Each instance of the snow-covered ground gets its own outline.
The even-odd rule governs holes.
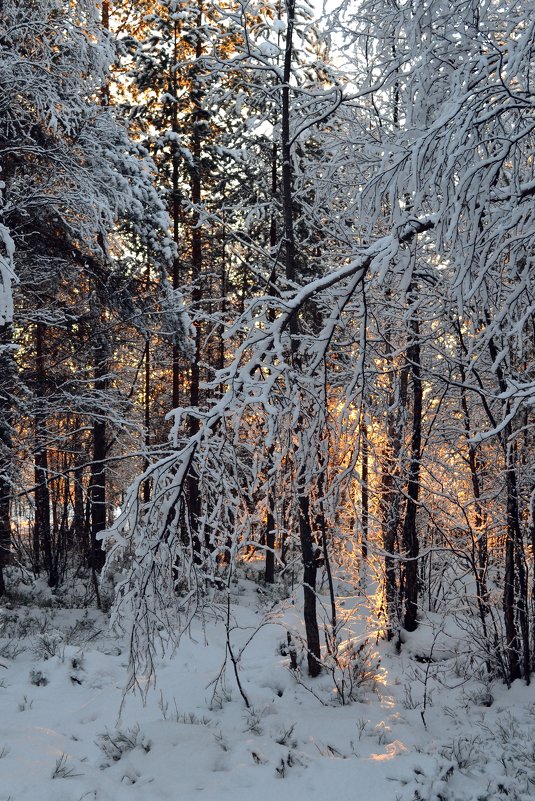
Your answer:
[[[299,602],[283,601],[244,577],[233,587],[231,645],[235,657],[250,638],[239,660],[239,676],[249,709],[240,693],[230,660],[222,672],[226,654],[225,606],[215,606],[182,638],[179,649],[159,659],[156,684],[143,704],[138,695],[123,696],[128,658],[127,645],[109,631],[107,615],[94,610],[26,606],[0,607],[0,801],[191,801],[267,801],[335,799],[339,801],[525,801],[535,798],[535,688],[518,682],[509,690],[498,682],[489,683],[478,665],[466,654],[466,639],[451,621],[446,628],[433,616],[427,616],[397,654],[395,645],[370,637],[362,650],[353,702],[340,704],[343,674],[327,672],[313,681],[288,669],[287,630],[296,642],[301,628]],[[346,608],[353,608],[350,632],[361,645],[369,628],[370,607],[364,597],[347,598]]]

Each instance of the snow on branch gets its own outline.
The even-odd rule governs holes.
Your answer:
[[[290,299],[268,297],[252,302],[227,336],[245,335],[230,365],[218,372],[208,387],[226,386],[224,394],[207,409],[189,408],[174,410],[171,438],[176,450],[149,467],[130,487],[122,512],[103,538],[109,549],[106,572],[111,573],[129,551],[133,563],[118,587],[113,624],[129,630],[132,643],[131,686],[139,686],[139,676],[151,681],[153,652],[162,624],[172,608],[190,620],[191,610],[208,601],[206,586],[217,584],[217,558],[234,559],[237,553],[251,541],[250,531],[255,512],[252,498],[266,468],[260,455],[283,437],[283,429],[291,431],[298,416],[307,421],[299,435],[304,463],[314,438],[311,433],[319,424],[315,371],[326,354],[344,308],[369,271],[381,273],[396,255],[401,245],[434,226],[432,218],[410,220],[365,249],[347,265],[303,286]],[[337,285],[340,299],[335,311],[326,321],[322,331],[312,339],[303,338],[297,367],[290,341],[290,323],[307,302]],[[193,474],[198,482],[202,506],[200,516],[192,527],[188,481]],[[183,438],[184,421],[191,415],[199,419],[199,430],[192,436]],[[152,482],[151,499],[143,505],[140,491],[146,481]],[[307,414],[304,398],[310,399],[314,411]],[[173,625],[165,625],[165,632],[173,631]]]
[[[14,242],[6,226],[0,223],[0,326],[11,323],[13,319],[13,308],[12,285],[17,280],[14,270],[14,257],[15,247]]]

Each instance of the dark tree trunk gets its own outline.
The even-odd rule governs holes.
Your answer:
[[[110,23],[110,4],[109,0],[102,0],[101,9],[101,20],[103,30],[109,31]],[[109,78],[107,78],[101,92],[101,106],[110,106],[110,91]]]
[[[265,568],[265,582],[273,584],[275,581],[275,518],[273,509],[271,505],[273,501],[273,496],[271,492],[268,495],[268,505],[269,503],[266,522],[266,545]]]
[[[85,517],[84,492],[84,470],[83,466],[86,459],[84,450],[77,434],[74,441],[74,448],[76,452],[76,459],[73,480],[73,493],[74,497],[73,506],[73,517],[71,525],[71,540],[81,552],[87,554],[89,549],[88,534]],[[80,429],[80,422],[77,420],[76,428]]]
[[[535,604],[535,569],[533,569],[535,566],[535,489],[533,489],[531,494],[530,503],[530,541],[532,557],[532,573],[531,596],[532,609]],[[532,661],[530,666],[530,670],[535,670],[535,620],[532,629],[532,638],[531,647]]]
[[[521,677],[520,660],[520,646],[515,618],[515,571],[516,519],[517,513],[514,489],[514,468],[509,462],[506,467],[506,484],[507,500],[506,513],[507,517],[506,530],[505,562],[503,602],[506,643],[506,651],[508,662],[508,678],[510,682]]]
[[[295,20],[295,0],[286,0],[287,22],[283,73],[281,115],[282,198],[283,208],[285,264],[286,278],[293,283],[297,278],[297,266],[294,227],[292,157],[290,129],[290,83],[293,52],[293,32]],[[321,672],[320,641],[316,605],[316,582],[317,566],[315,558],[313,534],[310,517],[310,504],[304,477],[302,470],[298,468],[297,481],[300,541],[304,570],[303,582],[304,586],[304,614],[307,643],[309,676],[315,677]],[[290,322],[291,345],[294,361],[297,367],[299,360],[299,328],[297,318],[294,314]],[[297,423],[298,429],[303,427],[304,423],[301,416]],[[297,453],[298,461],[303,456]]]
[[[151,375],[150,348],[150,338],[147,337],[145,348],[144,381],[144,394],[143,398],[144,408],[144,446],[146,455],[144,461],[144,471],[149,467],[149,453],[151,441],[150,432],[151,420],[150,397]],[[151,492],[151,483],[150,479],[145,479],[143,486],[143,499],[144,503],[149,503]]]
[[[89,561],[90,566],[93,570],[100,571],[105,564],[105,554],[98,536],[106,527],[106,477],[107,431],[105,396],[108,385],[107,375],[108,369],[108,351],[104,333],[99,335],[95,333],[94,360],[94,390],[96,395],[97,415],[94,420],[92,430],[92,441],[93,449],[90,480],[90,485],[88,490],[91,514],[91,535]]]
[[[530,675],[530,657],[529,626],[527,616],[527,601],[528,597],[527,576],[518,501],[518,491],[515,464],[515,448],[510,441],[507,450],[506,482],[507,494],[507,531],[504,599],[504,609],[510,681],[523,676],[529,684]],[[515,621],[515,605],[519,623],[522,645],[521,650]],[[519,657],[522,652],[522,661]]]
[[[318,503],[319,511],[316,518],[316,525],[321,537],[322,555],[322,560],[326,570],[329,592],[331,611],[331,626],[332,644],[334,644],[337,632],[337,623],[336,600],[329,550],[329,545],[327,533],[327,521],[325,513],[324,500],[325,470],[325,463],[319,467],[319,477],[317,482],[318,490]]]
[[[12,395],[15,366],[9,347],[12,340],[12,330],[9,322],[0,326],[0,597],[5,594],[6,588],[5,584],[4,569],[9,563],[11,544],[11,523],[10,510],[12,463],[13,456],[12,447],[12,431],[11,427],[12,413]]]
[[[299,525],[300,541],[304,571],[303,575],[304,595],[304,617],[307,645],[307,658],[308,672],[311,677],[317,677],[321,671],[321,653],[320,640],[316,609],[316,588],[317,566],[312,530],[310,524],[310,512],[308,496],[300,495],[298,500],[299,506]]]
[[[283,77],[281,91],[281,119],[282,199],[284,230],[284,251],[286,278],[293,283],[297,278],[297,262],[294,227],[292,151],[290,128],[290,80],[292,72],[293,44],[293,32],[295,21],[295,0],[286,0],[286,39],[285,43]],[[308,671],[310,676],[317,676],[321,671],[320,640],[316,604],[316,581],[317,565],[314,552],[314,541],[310,517],[310,503],[305,486],[305,479],[302,468],[298,468],[296,480],[297,485],[299,516],[299,536],[303,561],[304,612],[308,657]],[[299,328],[297,318],[294,314],[290,321],[290,335],[294,364],[299,367]],[[301,416],[297,422],[297,427],[302,429],[304,422]],[[304,455],[296,452],[297,460],[302,459]]]
[[[414,631],[417,627],[418,598],[419,592],[418,569],[419,541],[417,529],[417,513],[419,497],[420,480],[420,466],[422,435],[422,399],[421,358],[419,336],[419,324],[417,319],[412,319],[411,324],[412,340],[407,351],[407,358],[411,374],[413,394],[413,405],[410,460],[406,507],[402,533],[405,560],[404,565],[404,597],[405,605],[404,626],[407,631]]]
[[[143,395],[144,417],[144,443],[145,457],[143,466],[145,471],[148,469],[150,462],[149,456],[151,443],[151,339],[150,334],[147,334],[145,343],[144,364],[144,390]],[[151,495],[152,484],[150,479],[145,479],[143,486],[143,499],[144,503],[148,503]],[[145,277],[146,289],[147,294],[150,294],[151,278],[150,261],[147,260]]]
[[[508,681],[511,682],[521,677],[523,671],[525,679],[529,682],[530,670],[529,624],[527,618],[527,607],[528,597],[526,568],[520,517],[516,471],[514,434],[512,422],[508,422],[499,436],[504,454],[506,497],[506,535],[503,604],[506,645],[506,653],[508,664]],[[502,364],[498,359],[498,347],[491,336],[488,347],[493,363],[497,365],[496,372],[500,392],[505,394],[508,388]],[[510,406],[507,400],[503,410],[506,417],[510,414]],[[518,635],[516,613],[520,624],[521,640]],[[490,323],[490,316],[486,312],[486,323]]]
[[[181,241],[180,232],[180,199],[179,186],[181,158],[177,142],[173,138],[172,147],[172,200],[170,212],[173,230],[173,240],[178,250]],[[180,407],[180,356],[178,346],[174,342],[172,357],[172,409]],[[178,291],[180,284],[180,257],[178,252],[173,259],[172,280],[173,289]],[[173,35],[173,63],[177,64],[179,60],[178,46],[179,36],[179,23],[175,20]],[[172,106],[172,130],[174,134],[179,134],[178,102],[174,102]],[[178,97],[179,86],[178,81],[179,77],[178,70],[174,69],[172,75],[171,82],[174,99]]]
[[[385,553],[385,598],[387,623],[386,630],[387,640],[393,638],[401,623],[399,568],[399,534],[401,519],[400,463],[403,445],[404,417],[407,401],[408,370],[406,364],[401,371],[398,390],[392,385],[390,388],[387,417],[386,440],[383,456],[380,505],[383,546]],[[387,340],[386,354],[387,360],[391,358],[391,346]]]
[[[192,303],[194,313],[199,312],[203,294],[202,289],[202,236],[199,211],[202,197],[202,126],[205,120],[202,105],[203,91],[201,83],[195,73],[202,58],[203,49],[201,37],[197,35],[195,64],[192,70],[192,86],[190,95],[193,108],[192,115],[192,130],[191,139],[192,165],[190,169],[190,186],[192,207],[191,228],[191,270],[193,286]],[[211,549],[211,542],[201,543],[198,532],[201,509],[201,501],[199,491],[199,477],[193,465],[188,474],[188,488],[189,522],[195,551],[199,555],[203,547]],[[200,322],[195,324],[195,338],[194,357],[190,371],[190,380],[189,403],[192,408],[198,408],[200,404],[200,379],[201,333]],[[199,430],[199,419],[195,416],[189,416],[189,436],[193,437]],[[202,26],[202,0],[198,0],[198,27]]]
[[[361,475],[361,556],[362,560],[366,560],[368,555],[369,511],[369,451],[368,430],[364,415],[361,422],[361,456],[362,460]]]
[[[275,508],[275,498],[272,483],[272,476],[268,476],[267,509],[267,514],[265,532],[265,544],[266,548],[265,557],[265,582],[273,584],[275,581],[275,551],[276,531]],[[268,452],[268,471],[273,464],[274,452],[274,446],[271,445]]]
[[[268,479],[266,534],[265,583],[275,583],[275,544],[276,540],[275,497],[271,475]],[[272,204],[270,226],[270,256],[273,262],[269,283],[268,291],[276,292],[276,249],[278,236],[275,203],[278,191],[278,182],[277,169],[278,165],[277,152],[277,143],[273,141],[272,146],[271,169],[271,198]],[[268,454],[268,472],[270,472],[273,465],[274,453],[274,447],[270,446]],[[274,321],[274,310],[270,309],[267,316],[270,321]]]
[[[484,637],[488,640],[487,616],[489,612],[489,597],[487,583],[488,559],[487,534],[487,521],[481,498],[481,477],[482,465],[478,456],[476,446],[471,442],[472,424],[465,386],[467,377],[465,367],[462,358],[467,356],[467,349],[464,342],[461,326],[457,324],[457,328],[461,350],[460,359],[461,395],[461,404],[464,420],[464,429],[467,446],[470,477],[474,499],[474,517],[475,539],[472,535],[472,567],[476,583],[477,601]],[[490,671],[490,663],[487,667]]]
[[[37,552],[34,556],[38,570],[41,546],[43,551],[49,586],[54,588],[58,583],[57,565],[54,558],[50,520],[50,499],[48,453],[46,442],[46,415],[42,408],[38,408],[35,417],[35,452],[34,456],[35,500],[34,543],[37,548]],[[42,323],[37,323],[35,343],[36,349],[36,378],[35,382],[37,401],[40,405],[44,404],[46,395],[45,356],[44,352],[45,328]]]
[[[11,543],[10,499],[10,483],[5,474],[0,474],[0,597],[4,595],[6,591],[4,569],[9,563]],[[10,445],[4,439],[4,444]],[[4,433],[0,430],[0,436]]]

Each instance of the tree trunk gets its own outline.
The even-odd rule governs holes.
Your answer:
[[[75,462],[73,482],[74,486],[73,491],[74,496],[73,507],[73,516],[71,526],[71,538],[76,547],[78,547],[82,553],[87,554],[89,549],[88,532],[85,519],[84,496],[84,470],[83,466],[86,460],[85,449],[80,441],[79,434],[76,434],[74,440]],[[76,426],[77,432],[81,426],[81,422],[77,419]]]
[[[298,501],[299,507],[299,527],[300,541],[304,570],[303,576],[304,596],[304,617],[307,645],[307,658],[308,672],[311,677],[317,677],[321,671],[321,652],[319,631],[316,610],[316,588],[317,566],[312,532],[310,524],[310,515],[309,500],[307,496],[300,494]]]
[[[172,189],[171,216],[173,231],[173,240],[178,250],[181,239],[180,234],[180,197],[179,193],[180,159],[179,145],[174,137],[172,144]],[[172,363],[172,409],[180,407],[180,356],[177,344],[173,342]],[[175,101],[172,106],[172,132],[178,136],[179,132],[178,103],[176,101],[179,89],[178,78],[179,80],[178,70],[174,69],[171,80],[173,95]],[[180,257],[178,252],[173,259],[172,276],[172,282],[173,290],[178,290],[180,285]],[[179,23],[175,19],[173,34],[173,64],[177,64],[179,60],[178,48],[179,30]]]
[[[275,528],[276,524],[275,515],[275,496],[273,484],[273,480],[270,475],[268,479],[266,534],[265,583],[275,583],[275,550],[276,533]],[[277,220],[275,210],[275,205],[278,189],[278,182],[277,169],[278,165],[277,150],[277,144],[274,140],[272,144],[271,169],[271,199],[272,203],[270,225],[270,256],[273,261],[269,282],[268,292],[276,292],[276,251],[278,234],[277,227]],[[268,452],[268,474],[272,471],[274,456],[274,446],[271,445]],[[271,322],[275,319],[274,309],[269,309],[268,318]]]
[[[38,548],[35,557],[38,570],[41,546],[44,554],[45,566],[48,576],[48,586],[55,587],[58,583],[58,576],[53,551],[50,518],[50,500],[48,454],[45,429],[46,415],[42,408],[37,408],[35,416],[35,452],[34,456],[35,500],[34,543]],[[36,389],[37,403],[41,405],[45,400],[45,360],[44,349],[45,327],[42,323],[38,322],[36,326]]]
[[[150,336],[147,336],[145,347],[144,374],[144,393],[143,397],[144,411],[144,448],[145,452],[144,465],[144,471],[149,467],[150,433],[151,418],[150,411],[150,396],[151,374],[150,349]],[[143,484],[143,499],[144,503],[148,503],[151,495],[151,483],[150,479],[146,479]]]
[[[368,552],[369,512],[369,451],[368,430],[365,418],[363,412],[361,423],[361,457],[362,461],[361,470],[361,557],[363,561],[367,560]]]
[[[195,65],[192,69],[192,84],[190,96],[193,107],[192,116],[192,131],[191,138],[192,166],[190,170],[190,185],[192,209],[191,224],[191,274],[193,286],[192,301],[194,313],[199,313],[202,297],[202,237],[199,212],[202,196],[202,152],[201,129],[204,119],[202,104],[202,86],[195,73],[202,58],[203,50],[201,36],[197,33]],[[199,493],[199,478],[193,465],[188,474],[188,489],[189,521],[195,551],[199,556],[203,546],[210,549],[212,544],[208,541],[201,543],[198,533],[201,510],[201,501]],[[198,408],[200,404],[200,379],[201,333],[200,322],[195,324],[195,340],[194,357],[190,371],[190,380],[189,403],[192,408]],[[199,418],[190,414],[188,435],[192,438],[199,430]],[[198,0],[198,27],[202,26],[202,0]]]
[[[271,492],[268,493],[268,509],[266,523],[266,545],[265,568],[265,582],[273,584],[275,581],[275,520],[274,511],[272,506],[273,496]]]
[[[513,426],[510,420],[505,426],[500,436],[501,445],[504,453],[506,497],[506,534],[503,603],[504,621],[506,641],[505,647],[508,664],[508,681],[511,682],[521,677],[523,671],[525,679],[529,682],[530,668],[529,628],[527,617],[527,582],[518,497]],[[498,348],[492,336],[488,344],[490,356],[496,366],[496,374],[501,394],[505,394],[508,388],[502,364],[498,359]],[[519,619],[522,641],[522,649],[518,634],[516,613]],[[503,409],[506,418],[510,412],[510,405],[508,400]],[[486,321],[488,326],[491,320],[487,311]],[[521,661],[521,649],[524,655]]]
[[[400,596],[401,590],[398,578],[399,531],[401,524],[401,502],[400,479],[401,467],[400,463],[403,445],[404,417],[407,401],[408,370],[405,364],[401,370],[398,390],[394,385],[390,387],[387,416],[386,441],[383,453],[380,504],[383,547],[385,552],[385,597],[387,624],[386,629],[387,640],[391,640],[401,624]],[[386,353],[387,360],[391,358],[391,343],[387,340]]]
[[[403,583],[405,607],[404,626],[407,631],[414,631],[417,627],[418,598],[419,592],[418,569],[419,541],[417,529],[417,514],[420,483],[419,484],[422,433],[422,401],[421,358],[419,336],[419,323],[417,319],[411,319],[411,327],[412,340],[407,350],[407,359],[411,374],[413,393],[413,405],[410,460],[406,507],[402,533],[405,560],[403,569],[404,575]]]
[[[515,449],[513,443],[509,442],[507,449],[506,482],[507,496],[507,527],[504,602],[504,610],[509,668],[509,680],[513,681],[523,675],[528,684],[530,675],[530,657],[529,626],[527,616],[527,600],[528,596],[526,568],[518,501],[518,492],[515,462]],[[518,616],[522,646],[521,650],[515,621],[515,610]],[[522,660],[519,659],[522,652]]]
[[[4,569],[9,562],[11,543],[11,524],[10,509],[12,462],[12,431],[11,427],[12,409],[12,395],[14,371],[15,366],[9,349],[12,339],[12,326],[7,323],[0,326],[0,374],[1,378],[0,387],[0,597],[4,595],[6,590],[4,573]]]
[[[506,651],[508,662],[508,680],[511,682],[521,677],[520,662],[520,646],[515,618],[515,559],[517,507],[515,493],[514,467],[508,456],[506,467],[506,491],[507,495],[506,510],[507,519],[506,528],[505,563],[503,603],[506,641]]]
[[[108,363],[107,344],[103,333],[99,334],[95,332],[94,359],[94,386],[97,408],[92,430],[92,441],[93,449],[90,482],[88,490],[91,513],[91,536],[89,560],[89,565],[93,570],[100,571],[105,564],[105,554],[98,536],[106,527],[106,470],[105,461],[107,453],[107,430],[105,402],[105,394],[108,387],[107,373]]]
[[[293,192],[293,178],[290,127],[290,83],[293,52],[293,33],[295,18],[295,0],[286,0],[287,21],[282,90],[281,127],[282,138],[281,145],[282,167],[282,192],[284,231],[285,268],[287,281],[295,282],[297,277],[296,250],[294,227]],[[304,614],[307,643],[309,676],[315,677],[321,672],[320,641],[316,605],[316,582],[317,566],[314,553],[314,545],[310,514],[310,505],[305,482],[304,467],[297,469],[297,482],[300,542],[304,569],[303,581],[304,589]],[[294,314],[290,322],[291,345],[294,363],[298,364],[299,330],[297,318]],[[304,423],[301,415],[297,423],[297,428],[303,429]],[[297,461],[304,456],[296,453]]]
[[[535,489],[533,489],[531,493],[530,502],[530,510],[529,529],[532,558],[532,564],[535,568]],[[535,669],[535,620],[532,629],[532,640],[531,645],[532,661],[530,666],[530,670]],[[531,593],[531,604],[533,609],[535,602],[535,571],[532,566]]]
[[[476,583],[477,601],[484,637],[488,641],[488,630],[486,618],[489,612],[489,596],[487,584],[488,558],[487,535],[487,521],[481,498],[481,482],[480,475],[482,468],[476,447],[471,441],[472,425],[465,386],[467,380],[465,367],[462,358],[468,354],[464,341],[461,327],[459,322],[456,327],[459,338],[460,346],[461,408],[463,412],[465,437],[467,444],[470,477],[474,499],[474,518],[475,540],[472,535],[472,567]]]

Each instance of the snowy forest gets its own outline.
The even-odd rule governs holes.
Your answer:
[[[0,700],[0,801],[192,801],[336,798],[341,801],[527,801],[535,796],[535,483],[535,12],[526,0],[0,0]]]

